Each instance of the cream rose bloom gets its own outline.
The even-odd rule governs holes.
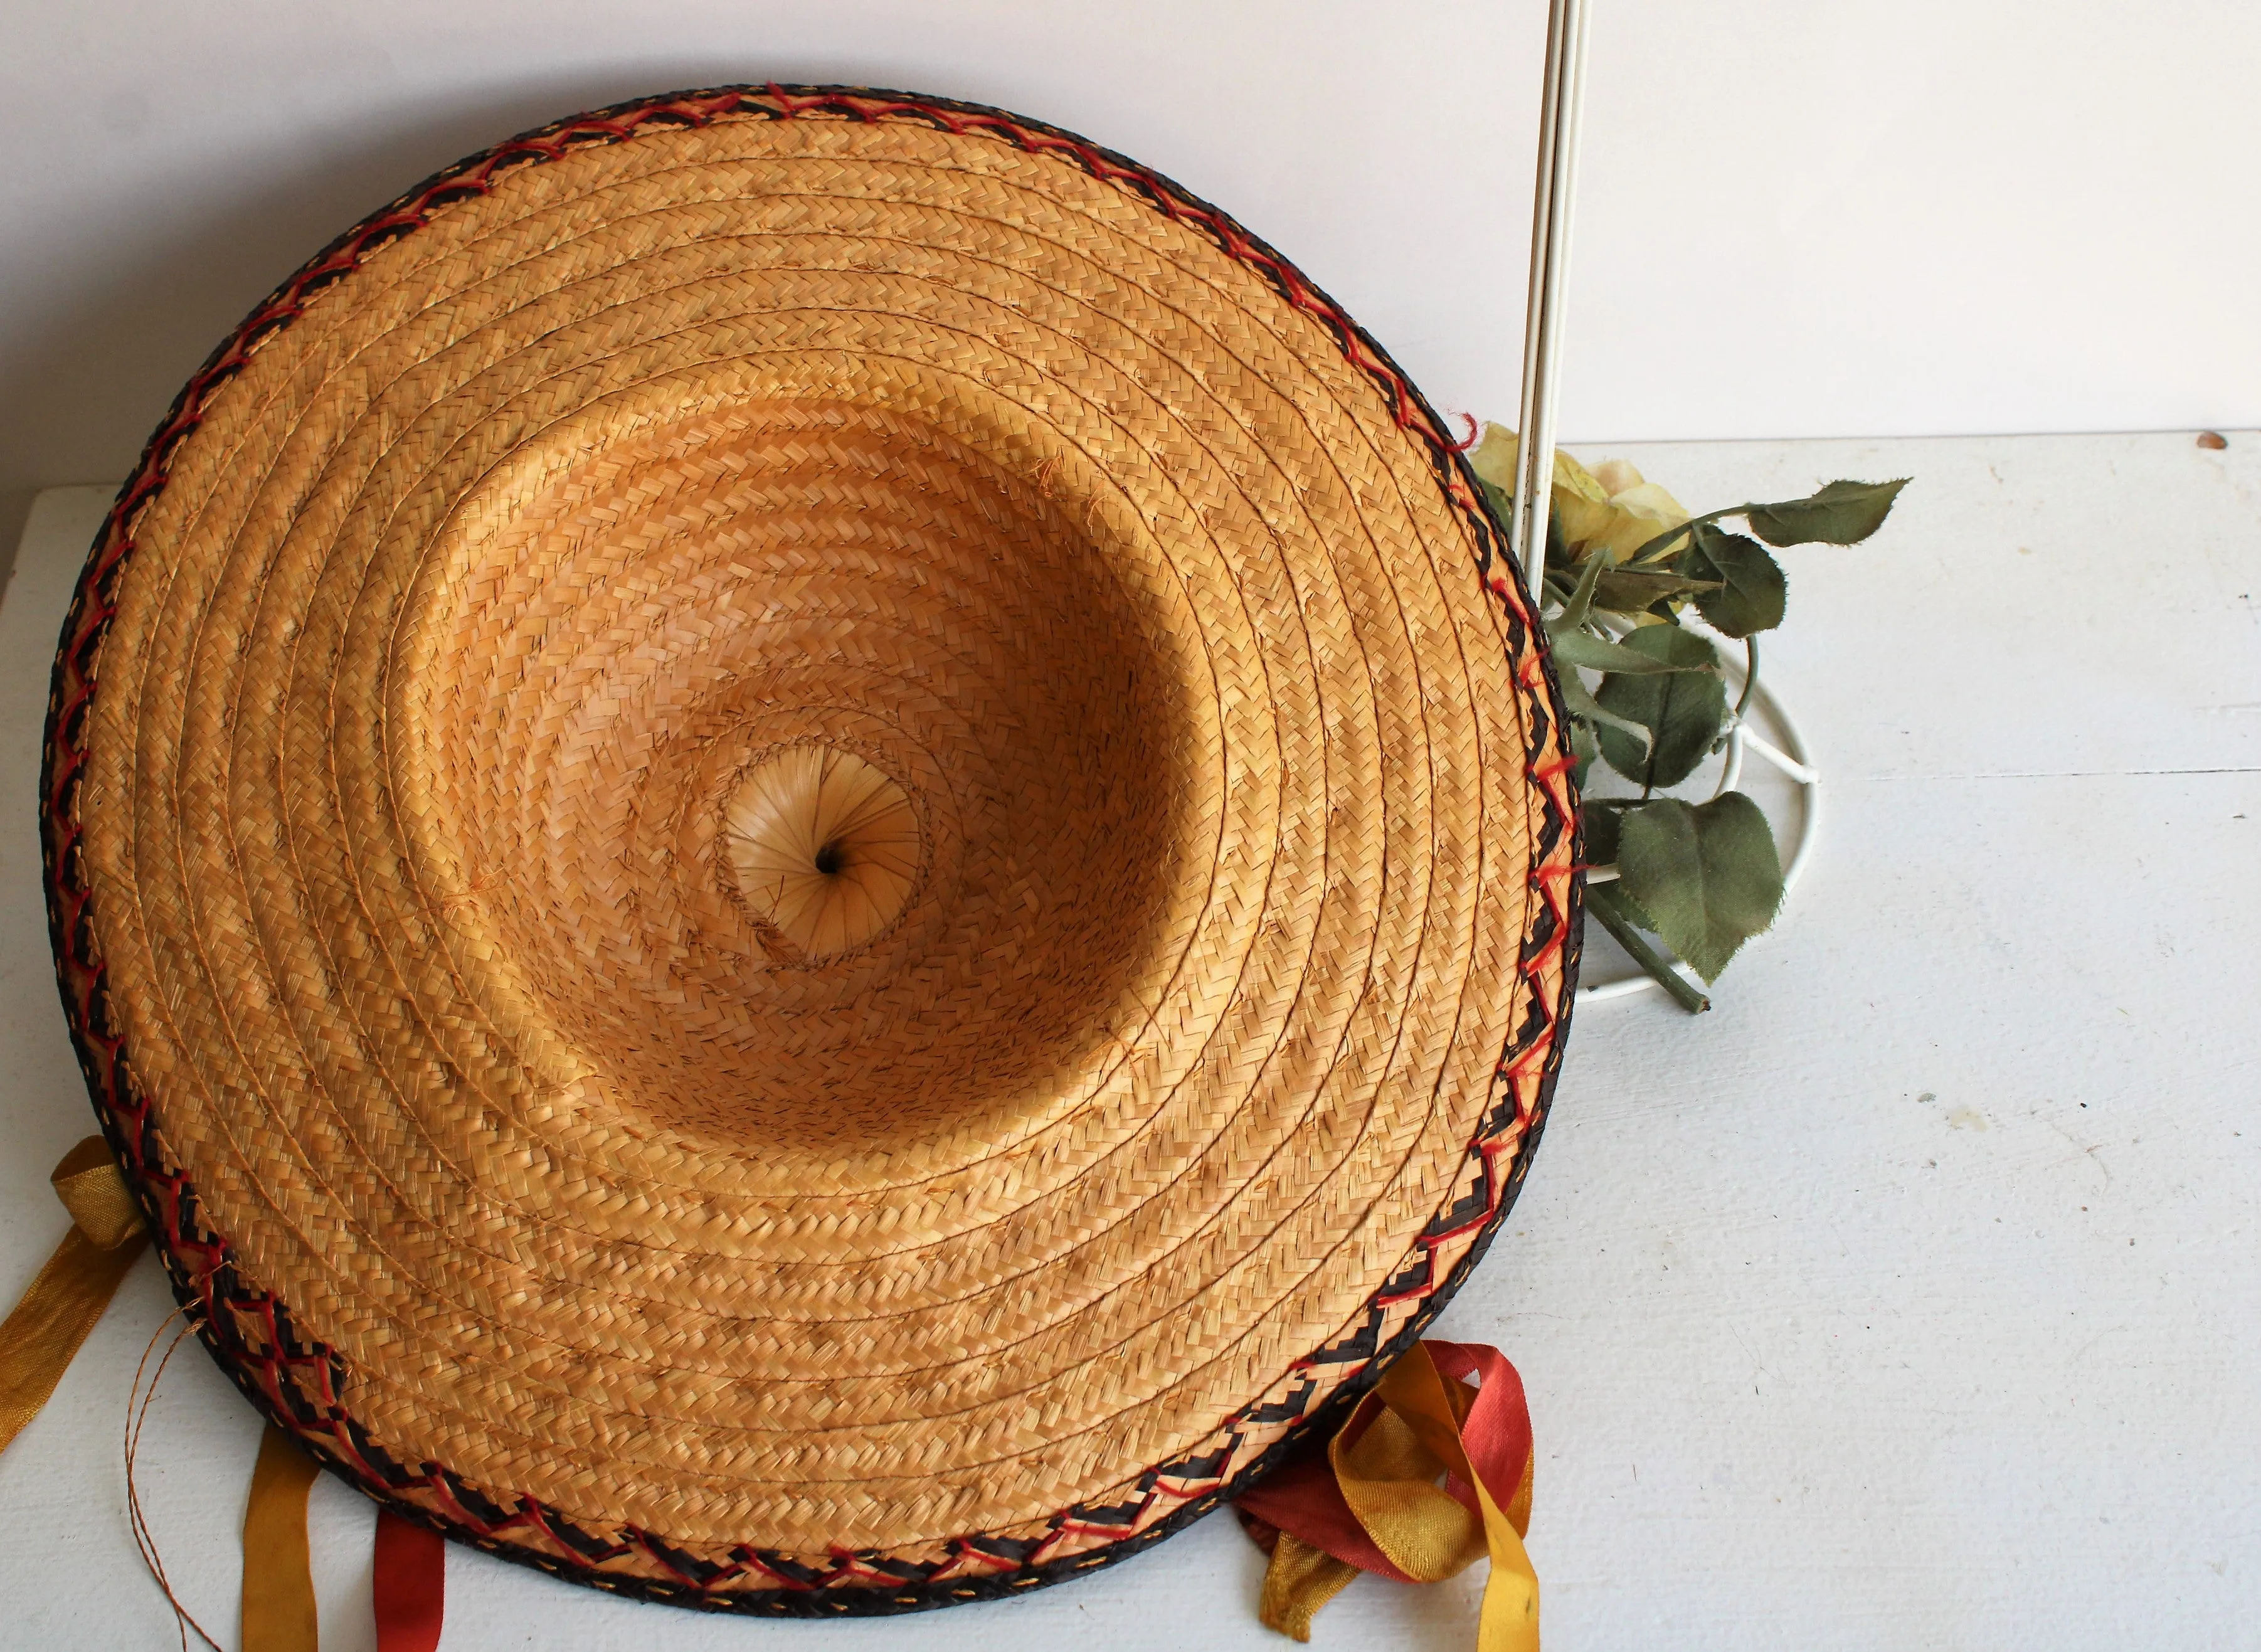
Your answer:
[[[1590,470],[1558,448],[1555,455],[1550,512],[1573,562],[1584,560],[1599,549],[1615,564],[1623,564],[1660,534],[1689,521],[1690,514],[1662,487],[1645,480],[1636,468],[1626,460],[1609,460]],[[1516,433],[1495,423],[1486,425],[1482,440],[1469,457],[1479,477],[1511,496],[1516,478],[1518,442]],[[1651,565],[1676,557],[1687,542],[1679,535],[1646,559]]]

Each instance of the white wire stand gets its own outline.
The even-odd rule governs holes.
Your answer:
[[[1550,0],[1534,192],[1516,483],[1508,538],[1534,603],[1544,603],[1543,564],[1551,499],[1563,323],[1562,296],[1567,284],[1588,35],[1587,0]],[[1728,727],[1714,797],[1738,787],[1747,757],[1756,757],[1801,790],[1798,833],[1784,876],[1784,904],[1811,858],[1821,815],[1820,776],[1803,735],[1787,710],[1762,681]],[[1580,1003],[1610,1001],[1662,988],[1644,973],[1578,990]],[[1742,651],[1716,632],[1694,626],[1719,652],[1731,692],[1740,700],[1745,679]],[[1772,741],[1751,729],[1751,714],[1762,717],[1778,738]],[[1590,882],[1607,881],[1618,875],[1612,866],[1589,873]]]
[[[1584,0],[1551,0],[1538,146],[1518,429],[1518,476],[1509,529],[1510,545],[1534,602],[1543,600],[1543,564],[1550,504],[1562,325],[1561,298],[1567,284],[1587,36]]]
[[[1822,778],[1808,741],[1786,707],[1767,685],[1763,675],[1742,715],[1730,717],[1719,771],[1709,794],[1713,799],[1741,786],[1747,758],[1755,758],[1789,781],[1798,792],[1798,827],[1784,875],[1784,909],[1809,863],[1819,835],[1823,812]],[[1683,628],[1705,636],[1719,655],[1731,699],[1740,699],[1746,679],[1743,650],[1736,642],[1683,619]],[[1626,978],[1579,988],[1576,998],[1580,1005],[1632,997],[1644,992],[1662,990],[1658,981],[1639,972]],[[1615,866],[1594,868],[1586,874],[1590,883],[1613,880],[1618,875]],[[1703,983],[1683,965],[1675,966],[1683,978],[1703,991]],[[1751,727],[1754,717],[1762,720],[1776,737],[1769,740]]]

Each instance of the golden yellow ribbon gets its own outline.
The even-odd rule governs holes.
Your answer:
[[[1360,1569],[1283,1530],[1274,1539],[1259,1604],[1260,1622],[1300,1642],[1310,1642],[1314,1615],[1360,1574]]]
[[[0,1322],[0,1452],[41,1409],[147,1240],[140,1213],[103,1138],[88,1137],[62,1159],[50,1178],[74,1225],[4,1324]]]
[[[1267,1529],[1292,1518],[1344,1552],[1360,1554],[1363,1566],[1283,1528],[1277,1533],[1260,1605],[1261,1621],[1298,1641],[1309,1641],[1313,1615],[1363,1569],[1415,1583],[1440,1582],[1486,1555],[1491,1562],[1478,1625],[1477,1652],[1538,1652],[1538,1583],[1522,1540],[1530,1519],[1532,1457],[1525,1427],[1518,1483],[1504,1506],[1471,1460],[1462,1432],[1481,1390],[1439,1371],[1425,1343],[1397,1361],[1330,1444],[1327,1455],[1334,1486],[1356,1527],[1347,1529],[1322,1512],[1327,1487],[1285,1474],[1268,1496],[1251,1494],[1243,1504]],[[1473,1508],[1451,1491],[1454,1484],[1472,1494]],[[1446,1348],[1462,1359],[1472,1351]]]
[[[308,1495],[318,1469],[315,1462],[281,1430],[269,1423],[262,1438],[243,1526],[244,1564],[241,1587],[240,1644],[243,1652],[317,1652],[319,1637],[316,1599],[312,1583],[306,1517]]]

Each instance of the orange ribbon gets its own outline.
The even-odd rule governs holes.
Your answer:
[[[1432,1583],[1455,1575],[1481,1555],[1491,1561],[1476,1636],[1478,1652],[1538,1652],[1538,1583],[1522,1541],[1530,1518],[1533,1456],[1527,1407],[1520,1379],[1496,1348],[1425,1340],[1400,1359],[1356,1407],[1325,1452],[1289,1465],[1238,1500],[1249,1528],[1272,1555],[1259,1612],[1266,1626],[1307,1641],[1312,1616],[1361,1569],[1407,1583]]]
[[[56,1167],[50,1179],[74,1225],[4,1324],[0,1322],[0,1452],[42,1408],[147,1242],[141,1214],[103,1138],[94,1135],[79,1143]]]
[[[283,1431],[270,1423],[262,1433],[243,1526],[244,1562],[240,1595],[240,1642],[242,1652],[316,1652],[319,1642],[317,1602],[312,1581],[306,1516],[309,1492],[318,1469],[314,1462]]]

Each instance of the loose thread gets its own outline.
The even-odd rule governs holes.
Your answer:
[[[181,1602],[169,1583],[152,1529],[139,1497],[135,1469],[140,1438],[165,1368],[192,1326],[183,1310],[176,1309],[154,1332],[138,1363],[129,1394],[124,1443],[124,1461],[130,1526],[141,1558],[176,1615],[183,1652],[188,1652],[188,1635],[191,1630],[213,1652],[224,1650]],[[143,1377],[160,1337],[175,1317],[183,1319],[143,1390]]]

